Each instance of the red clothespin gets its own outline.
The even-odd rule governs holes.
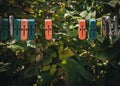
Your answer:
[[[27,40],[28,36],[28,19],[21,19],[21,40]]]
[[[80,40],[85,40],[86,38],[86,21],[84,20],[79,20],[78,23],[79,23],[78,32],[78,36]]]
[[[52,20],[50,19],[45,19],[45,39],[48,40],[52,40]]]

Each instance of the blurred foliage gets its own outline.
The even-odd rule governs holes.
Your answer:
[[[12,39],[5,41],[0,44],[0,85],[3,86],[119,86],[120,76],[120,30],[118,33],[118,38],[103,38],[100,34],[100,22],[97,23],[97,27],[98,31],[96,40],[92,40],[88,38],[84,41],[79,40],[77,36],[77,30],[78,26],[77,21],[80,19],[84,19],[88,20],[91,18],[96,18],[99,22],[102,16],[110,15],[112,17],[115,15],[117,15],[120,21],[120,0],[0,0],[0,15],[4,18],[8,18],[8,16],[12,14],[16,18],[34,18],[36,21],[36,30],[35,39],[33,40],[22,41],[18,40],[18,41]],[[44,35],[44,19],[51,18],[53,21],[53,41],[46,41]],[[119,30],[120,29],[120,25],[118,25]]]

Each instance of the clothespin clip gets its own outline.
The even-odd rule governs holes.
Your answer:
[[[85,40],[86,38],[86,21],[84,20],[79,20],[78,23],[79,23],[78,32],[78,36],[80,40]]]
[[[21,23],[21,19],[14,19],[14,30],[13,31],[14,39],[19,40],[20,40],[20,35]]]
[[[94,19],[90,19],[89,24],[89,37],[94,40],[97,38],[96,29],[96,20]]]
[[[52,20],[50,19],[45,19],[45,39],[48,40],[52,40]]]
[[[27,40],[28,36],[28,19],[21,19],[21,40]]]
[[[106,21],[105,17],[102,17],[101,24],[101,36],[106,37],[107,35],[107,30],[106,25]]]
[[[114,36],[118,37],[117,36],[118,30],[118,20],[117,16],[114,16],[113,19],[113,31],[114,29],[113,33],[114,31]]]
[[[34,39],[35,35],[35,20],[33,19],[28,19],[28,39],[30,40]]]
[[[8,23],[8,19],[2,19],[2,23],[1,27],[2,25],[1,30],[1,40],[7,40],[8,38],[8,32],[9,34],[8,25],[9,27]]]
[[[14,16],[12,15],[9,16],[9,20],[10,32],[10,37],[13,37],[13,26]]]

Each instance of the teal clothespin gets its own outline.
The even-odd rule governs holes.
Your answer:
[[[14,28],[13,33],[14,37],[16,40],[20,40],[20,35],[21,23],[21,19],[14,19]]]
[[[2,19],[1,28],[1,35],[0,33],[1,37],[1,40],[7,40],[8,38],[9,33],[8,26],[9,26],[8,19]]]
[[[30,40],[34,39],[35,35],[35,20],[33,19],[28,19],[28,39]]]
[[[89,24],[89,37],[94,40],[97,38],[96,29],[96,20],[94,19],[90,19]]]

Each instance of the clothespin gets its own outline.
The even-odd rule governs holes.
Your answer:
[[[8,19],[2,19],[2,23],[1,27],[2,25],[1,30],[1,40],[7,40],[8,38],[8,32],[9,34],[8,25],[9,27],[8,23]]]
[[[86,38],[86,21],[84,20],[79,20],[78,23],[79,23],[78,32],[78,36],[80,40],[85,40]]]
[[[1,31],[2,21],[2,17],[0,15],[0,29]]]
[[[115,16],[113,18],[113,31],[114,29],[113,33],[114,31],[114,36],[118,37],[117,36],[118,30],[118,18],[119,17]]]
[[[101,26],[101,35],[104,37],[108,36],[107,35],[107,30],[106,25],[106,21],[105,17],[102,17]]]
[[[109,36],[113,36],[113,33],[111,24],[111,20],[110,16],[106,16],[106,25],[107,33]]]
[[[28,19],[21,19],[21,40],[27,40],[28,38]]]
[[[2,17],[0,15],[0,29],[1,29]]]
[[[21,19],[14,19],[14,30],[13,31],[14,39],[19,40],[20,40],[20,35],[21,23]]]
[[[33,19],[28,19],[28,39],[30,40],[34,39],[35,35],[35,20]]]
[[[14,16],[12,15],[9,16],[9,20],[10,32],[10,37],[13,37],[13,26]]]
[[[0,42],[1,40],[1,35],[2,23],[2,17],[0,15]]]
[[[94,19],[90,19],[89,24],[89,37],[94,40],[97,38],[96,29],[96,20]]]
[[[52,40],[52,20],[50,19],[45,19],[45,39],[48,40]]]

